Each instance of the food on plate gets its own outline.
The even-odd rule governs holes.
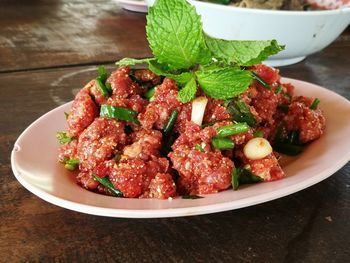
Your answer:
[[[261,9],[282,10],[314,10],[331,9],[335,9],[348,6],[350,8],[350,0],[198,0],[196,1],[208,2],[226,5],[230,5],[238,7],[249,8]]]
[[[283,49],[276,41],[225,41],[208,36],[202,30],[200,19],[193,8],[184,0],[159,0],[149,11],[147,18],[147,35],[154,57],[143,59],[126,58],[117,62],[118,68],[109,75],[101,65],[98,71],[98,77],[91,81],[78,92],[67,115],[67,130],[58,132],[57,137],[60,143],[58,159],[69,170],[75,170],[77,183],[87,189],[95,192],[120,197],[169,199],[180,195],[186,198],[200,198],[200,195],[215,193],[231,188],[235,190],[242,184],[272,181],[283,178],[285,174],[279,163],[280,153],[294,155],[299,154],[304,146],[322,135],[325,128],[325,118],[319,106],[320,100],[294,94],[294,86],[281,81],[279,70],[260,64],[265,58]],[[145,63],[148,68],[136,69],[135,64]],[[171,25],[161,19],[170,19]]]

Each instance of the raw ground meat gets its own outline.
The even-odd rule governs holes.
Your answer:
[[[246,169],[264,181],[271,181],[283,178],[285,174],[278,162],[277,154],[273,152],[256,160],[248,159],[243,152],[244,146],[256,136],[263,136],[273,145],[279,130],[282,141],[287,140],[290,133],[297,132],[302,145],[318,138],[324,133],[326,120],[320,108],[310,109],[313,98],[301,96],[294,96],[294,85],[280,82],[279,71],[264,65],[257,65],[249,68],[271,87],[266,89],[258,80],[253,80],[248,89],[237,98],[230,101],[216,100],[205,95],[199,88],[196,95],[205,96],[209,99],[204,112],[203,125],[199,126],[191,121],[192,102],[183,103],[178,100],[179,87],[174,80],[161,77],[148,70],[132,70],[127,66],[120,67],[111,74],[107,81],[111,85],[112,91],[108,97],[103,97],[95,80],[90,81],[76,96],[67,119],[68,128],[65,135],[72,136],[70,141],[62,144],[59,149],[58,160],[66,165],[67,160],[79,160],[79,166],[76,179],[78,184],[87,189],[103,194],[112,194],[106,185],[98,183],[93,176],[109,179],[112,185],[123,193],[125,198],[150,198],[167,199],[186,194],[197,195],[216,193],[230,188],[234,168]],[[244,103],[254,121],[246,132],[225,137],[234,143],[234,149],[223,150],[215,149],[211,140],[217,135],[217,128],[234,124],[238,121],[228,106],[238,101]],[[131,109],[137,113],[138,123],[117,120],[111,117],[99,117],[99,109],[104,104]],[[167,134],[164,130],[174,109],[179,112],[172,131]],[[152,100],[146,99],[145,93],[152,87],[156,87]]]

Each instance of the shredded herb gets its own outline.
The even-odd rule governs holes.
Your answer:
[[[92,177],[106,188],[110,194],[111,193],[113,196],[118,197],[123,197],[123,193],[119,190],[115,188],[111,181],[110,181],[108,177],[102,177],[104,178],[99,177],[94,174],[92,174]]]
[[[66,132],[57,132],[56,134],[56,138],[57,138],[60,144],[65,144],[69,143],[75,139],[73,136],[69,136]]]
[[[166,135],[170,134],[177,119],[178,114],[178,110],[174,109],[176,110],[173,110],[170,116],[168,121],[165,126],[163,130],[163,134]]]
[[[234,99],[229,102],[227,107],[226,107],[233,120],[237,122],[243,122],[248,124],[249,126],[254,127],[256,126],[257,122],[255,118],[251,112],[249,108],[242,100],[238,99]]]
[[[253,79],[254,79],[265,88],[269,90],[271,90],[271,86],[265,81],[256,73],[252,71],[252,73]]]

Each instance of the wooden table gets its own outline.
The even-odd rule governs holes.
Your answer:
[[[350,163],[346,165],[327,180],[302,191],[277,200],[247,208],[214,214],[180,218],[158,219],[123,219],[93,216],[64,209],[46,202],[27,191],[13,176],[10,163],[10,154],[16,139],[27,126],[44,113],[72,99],[73,93],[96,75],[96,67],[101,64],[113,67],[113,62],[123,57],[145,57],[150,55],[145,36],[145,15],[121,10],[115,2],[107,0],[81,1],[60,0],[52,1],[37,0],[29,1],[2,0],[0,11],[0,128],[0,185],[1,189],[0,214],[0,262],[350,262]],[[309,57],[301,63],[281,68],[282,75],[315,83],[330,89],[349,99],[350,95],[350,34],[349,29],[326,49]]]

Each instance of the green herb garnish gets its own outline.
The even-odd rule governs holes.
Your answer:
[[[99,177],[94,174],[92,174],[92,177],[106,188],[110,194],[111,193],[113,196],[118,197],[123,197],[123,193],[119,190],[115,188],[111,181],[110,181],[108,177],[102,177],[104,178]]]
[[[146,29],[148,41],[154,57],[142,59],[125,58],[115,64],[120,65],[133,65],[141,63],[146,63],[151,71],[158,75],[168,77],[176,81],[181,89],[178,96],[179,101],[185,103],[194,99],[199,86],[207,96],[218,99],[230,99],[244,92],[252,82],[253,74],[244,67],[260,63],[268,57],[275,54],[284,49],[275,40],[263,41],[231,41],[219,39],[209,36],[203,32],[201,18],[196,12],[194,7],[185,0],[157,0],[148,12]]]
[[[105,66],[99,66],[98,71],[99,75],[95,80],[97,87],[102,95],[103,96],[106,98],[110,96],[111,93],[112,95],[112,89],[110,83],[107,83],[106,81],[108,76],[104,67]]]
[[[234,168],[231,175],[232,177],[231,181],[232,187],[233,190],[237,190],[239,186],[239,185],[244,184],[258,183],[263,181],[264,180],[260,177],[255,175],[248,169],[237,167],[235,168]]]
[[[57,132],[56,134],[56,138],[57,138],[60,144],[64,144],[69,143],[75,139],[73,136],[69,136],[66,132]]]
[[[233,120],[239,122],[244,122],[248,124],[249,126],[254,127],[256,126],[257,122],[254,116],[251,112],[249,108],[249,106],[247,106],[245,102],[239,99],[235,99],[228,102],[226,107]]]
[[[172,131],[174,125],[177,119],[178,114],[178,110],[174,109],[176,110],[173,110],[170,116],[168,121],[165,126],[163,130],[163,134],[166,136],[170,134]]]
[[[265,88],[269,90],[271,90],[271,86],[256,73],[254,72],[252,72],[253,79],[254,79]]]
[[[230,138],[225,138],[213,137],[211,141],[211,143],[214,149],[225,150],[229,150],[234,148],[235,144]]]
[[[315,98],[312,103],[310,107],[310,109],[315,110],[316,110],[318,105],[320,102],[321,101],[317,98]]]
[[[137,112],[132,110],[128,108],[121,107],[108,105],[106,104],[102,104],[100,110],[100,116],[103,117],[113,118],[119,120],[127,121],[136,123],[138,124],[139,123],[137,119]]]
[[[254,131],[253,133],[253,137],[256,138],[263,138],[264,136],[264,132],[262,131],[256,130],[258,131]]]
[[[220,127],[216,130],[217,134],[216,137],[225,137],[241,133],[244,133],[248,131],[250,127],[245,123],[235,123],[237,124],[233,124],[225,126]]]
[[[72,159],[66,158],[64,161],[65,165],[64,166],[65,168],[72,171],[76,169],[79,165],[79,160],[77,159]]]

